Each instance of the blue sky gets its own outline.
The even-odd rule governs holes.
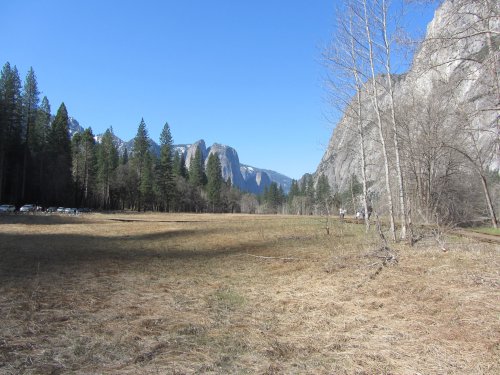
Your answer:
[[[216,142],[232,146],[238,151],[240,162],[262,168],[272,169],[296,179],[308,172],[314,172],[319,163],[334,127],[327,119],[331,113],[323,83],[325,72],[321,60],[321,53],[330,40],[334,26],[336,1],[332,0],[264,0],[242,1],[231,0],[125,1],[59,1],[15,0],[2,3],[0,18],[0,64],[7,62],[17,66],[23,80],[30,66],[34,68],[42,95],[48,96],[54,114],[61,102],[65,102],[70,115],[97,134],[112,126],[116,135],[125,140],[132,139],[143,116],[151,138],[157,141],[165,122],[169,123],[175,143],[191,143],[203,138],[208,145]],[[416,29],[423,30],[433,14],[429,11],[410,14]]]

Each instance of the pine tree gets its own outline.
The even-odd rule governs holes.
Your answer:
[[[183,155],[183,153],[174,152],[173,163],[173,173],[175,177],[181,177],[185,179],[188,178],[188,171],[186,170],[184,153]]]
[[[141,119],[134,142],[134,148],[133,153],[132,162],[136,176],[136,180],[139,185],[137,186],[136,190],[138,194],[137,201],[137,208],[140,212],[143,200],[140,187],[142,183],[146,160],[149,156],[149,149],[150,145],[147,131],[146,126],[144,119]]]
[[[158,164],[157,179],[157,184],[162,205],[166,211],[170,211],[170,205],[174,195],[173,164],[172,153],[173,141],[168,123],[165,123],[163,130],[160,136],[160,159]]]
[[[23,128],[23,158],[22,173],[21,194],[21,198],[24,202],[26,199],[26,192],[28,183],[27,179],[28,175],[28,170],[30,169],[31,153],[36,147],[35,143],[34,130],[37,115],[39,100],[39,93],[35,74],[33,68],[30,68],[25,80],[22,96]]]
[[[139,189],[142,202],[142,207],[144,211],[152,208],[154,198],[153,181],[153,163],[151,153],[147,152],[144,159]]]
[[[44,96],[40,105],[38,109],[35,124],[33,131],[32,137],[34,145],[33,149],[36,155],[45,149],[48,137],[50,130],[51,110],[49,102],[46,96]]]
[[[324,205],[329,199],[331,196],[331,189],[329,184],[328,179],[325,175],[322,174],[318,179],[317,187],[316,192],[316,199],[319,203]]]
[[[48,191],[49,201],[53,204],[63,204],[70,203],[71,195],[71,169],[72,165],[71,156],[71,144],[68,123],[68,112],[63,102],[58,110],[50,129],[48,144],[48,150],[50,177],[50,188]]]
[[[18,199],[17,195],[19,190],[18,179],[19,154],[21,142],[22,109],[21,92],[21,83],[16,66],[12,68],[8,62],[3,67],[0,76],[0,201],[5,201],[16,202]]]
[[[299,196],[300,194],[300,189],[298,184],[296,180],[292,180],[290,190],[288,196],[288,200],[291,205],[292,202],[294,197]]]
[[[103,208],[107,208],[111,207],[111,186],[114,173],[118,165],[118,152],[114,142],[114,136],[110,128],[104,134],[101,140],[101,143],[98,148],[97,153],[97,176],[101,200],[100,206]]]
[[[127,164],[129,159],[128,154],[127,148],[124,148],[124,150],[122,156],[120,160],[120,164],[122,165],[126,165]]]
[[[315,192],[314,181],[312,175],[308,174],[306,177],[306,181],[305,186],[306,186],[305,190],[305,194],[313,203],[314,201],[315,196]]]
[[[190,161],[189,174],[189,180],[190,184],[194,187],[202,187],[205,183],[206,179],[203,164],[203,160],[201,150],[198,146],[194,156]]]
[[[272,182],[269,187],[265,189],[264,198],[269,210],[274,213],[277,213],[279,207],[282,203],[284,198],[284,194],[282,188],[276,182]]]
[[[75,204],[78,206],[87,206],[92,192],[95,176],[96,161],[95,144],[94,136],[91,128],[86,128],[84,132],[75,134],[72,140],[73,154],[73,176],[75,184]]]
[[[81,166],[82,162],[80,154],[81,150],[81,144],[82,138],[80,133],[75,133],[71,140],[72,158],[72,173],[74,188],[73,187],[74,195],[74,200],[75,206],[79,201],[79,197],[81,194],[81,184],[80,180],[81,176]]]
[[[34,149],[36,165],[36,171],[34,172],[36,179],[38,201],[45,205],[46,201],[45,190],[44,186],[47,179],[47,147],[50,130],[51,110],[49,102],[46,96],[44,96],[38,111],[33,137],[35,145]]]
[[[24,141],[28,144],[30,149],[34,149],[34,140],[36,139],[33,135],[36,123],[39,104],[39,93],[36,76],[32,67],[27,74],[24,84],[22,96],[23,114],[23,119]]]
[[[326,176],[322,174],[318,179],[316,191],[316,201],[318,205],[321,212],[329,215],[332,201],[331,189],[328,180]]]
[[[215,152],[209,155],[207,166],[207,191],[208,201],[212,208],[212,212],[218,210],[221,204],[221,198],[223,182],[221,164],[218,156]]]

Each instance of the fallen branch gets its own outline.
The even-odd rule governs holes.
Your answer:
[[[286,257],[278,257],[264,256],[260,256],[254,255],[247,253],[244,254],[246,255],[257,258],[264,259],[283,260],[287,261],[298,260],[309,260],[304,258]]]

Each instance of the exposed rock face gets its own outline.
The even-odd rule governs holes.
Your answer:
[[[188,170],[191,163],[192,158],[194,158],[197,148],[200,148],[203,160],[206,160],[208,155],[206,146],[204,140],[199,140],[193,144],[188,147],[185,156],[185,165]]]
[[[76,133],[83,133],[84,129],[80,125],[78,121],[72,117],[69,117],[68,119],[68,123],[69,131],[71,138]],[[52,121],[56,117],[52,116]]]
[[[215,143],[209,148],[207,159],[206,157],[205,162],[205,169],[208,162],[208,157],[212,154],[217,154],[219,158],[221,164],[222,172],[222,176],[224,180],[231,179],[232,184],[239,187],[245,187],[245,182],[240,172],[240,164],[238,155],[235,149],[231,147]]]
[[[436,127],[437,136],[430,135],[425,144],[429,144],[438,138],[441,143],[436,145],[436,149],[449,139],[450,143],[458,136],[456,122],[466,119],[473,129],[479,130],[477,140],[479,148],[493,143],[492,137],[498,137],[499,76],[496,65],[497,76],[484,66],[496,57],[498,63],[500,40],[500,28],[499,5],[498,1],[447,0],[436,11],[433,21],[428,25],[426,38],[419,51],[415,54],[412,67],[405,75],[392,75],[398,122],[410,128],[399,136],[408,143],[404,146],[408,156],[412,154],[413,138],[417,132],[421,141],[423,131],[415,129],[426,120],[427,111],[434,111],[433,116],[438,119],[442,113],[442,120]],[[330,139],[328,147],[315,173],[315,180],[322,174],[327,176],[331,186],[337,191],[347,190],[353,173],[361,180],[360,166],[359,137],[355,120],[346,114],[338,123]],[[383,162],[374,108],[365,90],[362,94],[362,111],[366,117],[364,128],[367,162],[367,178],[372,184],[370,190],[377,193],[384,191]],[[394,179],[394,157],[391,140],[392,131],[386,122],[385,129],[388,141],[391,174]],[[379,99],[382,111],[389,114],[389,98],[386,90],[382,90]],[[496,152],[488,162],[490,168],[498,170],[500,166],[500,153]],[[382,87],[388,87],[387,77],[381,75],[377,80]]]
[[[240,172],[243,177],[247,191],[257,194],[264,192],[265,188],[269,186],[273,181],[270,177],[265,171],[250,166],[244,165],[240,165]],[[282,188],[285,189],[285,187]]]
[[[224,180],[228,180],[230,178],[233,185],[238,187],[240,190],[257,194],[262,193],[273,181],[282,186],[284,191],[288,193],[292,180],[288,177],[273,171],[261,169],[245,165],[240,164],[238,154],[234,148],[216,143],[207,148],[203,140],[200,140],[190,145],[178,145],[173,147],[176,151],[185,155],[186,167],[189,168],[191,157],[193,157],[197,147],[201,147],[203,157],[206,166],[210,154],[216,153],[221,163],[222,173]]]

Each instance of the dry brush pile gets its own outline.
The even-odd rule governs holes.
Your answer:
[[[0,216],[0,373],[11,374],[104,373],[113,374],[161,373],[171,374],[244,373],[279,374],[335,374],[500,373],[499,245],[477,243],[463,238],[447,238],[447,253],[431,240],[421,240],[411,249],[401,245],[389,245],[398,262],[384,262],[379,253],[380,243],[376,234],[364,235],[362,226],[335,221],[328,236],[319,218],[229,215],[93,215],[83,218]]]

